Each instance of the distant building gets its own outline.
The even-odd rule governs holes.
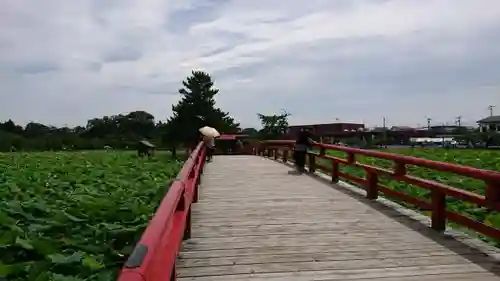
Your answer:
[[[492,116],[482,119],[478,121],[477,122],[479,126],[480,131],[483,132],[500,132],[500,115],[495,115],[497,116]]]
[[[443,135],[458,134],[470,131],[472,129],[466,126],[450,125],[438,125],[436,126],[431,126],[430,128],[431,132],[435,135]]]
[[[412,127],[406,126],[393,126],[389,129],[392,131],[401,131],[399,132],[403,131],[407,132],[408,131],[416,131],[417,129]]]
[[[327,138],[328,139],[352,134],[354,132],[364,131],[365,129],[364,124],[356,123],[343,123],[340,122],[336,123],[315,124],[303,125],[297,125],[289,126],[288,129],[287,136],[290,138],[294,138],[300,130],[306,128],[310,130],[314,135],[322,139],[323,141],[328,142]]]

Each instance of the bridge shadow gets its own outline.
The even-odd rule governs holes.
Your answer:
[[[407,228],[417,232],[443,246],[471,262],[500,277],[500,249],[497,248],[459,231],[450,229],[444,233],[440,233],[435,231],[429,227],[429,218],[417,212],[404,207],[396,203],[384,198],[380,200],[370,200],[365,197],[365,192],[362,188],[349,184],[342,186],[342,184],[333,184],[326,174],[315,172],[317,173],[306,173],[301,176],[307,176],[357,200],[358,201],[367,205],[395,221]],[[274,160],[291,168],[295,167],[290,163],[284,163],[279,160]],[[289,176],[297,176],[295,175],[286,175]]]

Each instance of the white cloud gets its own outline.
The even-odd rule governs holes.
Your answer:
[[[35,120],[55,124],[81,124],[91,117],[141,109],[151,112],[160,120],[170,114],[171,104],[178,100],[177,91],[182,80],[193,69],[203,69],[212,73],[221,92],[218,98],[219,105],[247,126],[257,125],[256,112],[269,113],[285,109],[292,112],[292,123],[325,122],[336,120],[364,121],[372,126],[386,116],[391,123],[404,124],[424,123],[425,116],[431,116],[437,122],[450,122],[459,114],[469,123],[487,113],[488,104],[500,104],[500,2],[493,0],[311,0],[306,2],[269,0],[142,1],[122,0],[103,1],[21,0],[5,0],[0,11],[0,98],[0,119],[12,118],[20,122]]]

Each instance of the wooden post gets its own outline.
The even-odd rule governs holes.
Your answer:
[[[403,163],[397,162],[395,163],[394,172],[394,176],[401,176],[406,175],[407,171],[406,169],[406,165]]]
[[[193,195],[193,199],[192,203],[197,203],[198,201],[198,193],[199,195],[198,191],[200,183],[201,175],[202,174],[199,174],[196,180],[194,187]]]
[[[188,211],[186,220],[186,224],[183,237],[183,240],[186,240],[191,238],[191,208],[188,208]]]
[[[287,163],[288,161],[288,151],[287,149],[283,151],[283,155],[282,155],[283,157],[282,158],[284,163]]]
[[[279,156],[279,152],[278,148],[274,148],[276,149],[273,149],[274,156],[274,160],[277,160]]]
[[[326,152],[326,149],[323,147],[321,147],[319,155],[321,156],[325,156]]]
[[[314,173],[316,169],[315,156],[313,153],[309,153],[309,172]]]
[[[347,162],[350,164],[354,164],[356,162],[355,158],[355,154],[353,153],[348,152]]]
[[[366,189],[366,197],[369,199],[374,200],[378,198],[378,174],[374,171],[370,171],[366,170],[366,178],[367,182]]]
[[[176,274],[177,276],[176,272],[176,268],[175,264],[174,264],[170,278],[170,281],[176,281]]]
[[[331,174],[332,180],[331,178],[332,183],[338,183],[339,179],[339,165],[337,161],[333,160],[332,161],[332,170]]]
[[[486,187],[485,196],[488,207],[495,209],[496,205],[500,202],[500,186],[498,186],[490,182],[486,182]]]
[[[431,192],[432,197],[431,206],[432,204],[431,225],[432,229],[442,232],[446,229],[446,205],[445,194],[440,191],[442,190],[437,189],[433,189]]]

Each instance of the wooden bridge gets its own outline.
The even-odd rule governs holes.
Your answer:
[[[423,280],[500,280],[500,250],[462,233],[449,229],[445,231],[447,220],[495,239],[500,239],[499,230],[446,209],[446,197],[453,197],[495,211],[500,209],[498,190],[500,186],[500,173],[379,152],[317,144],[320,153],[309,153],[309,174],[290,175],[291,165],[287,164],[292,143],[284,141],[269,141],[261,144],[254,152],[259,155],[215,156],[212,162],[205,165],[205,151],[201,145],[195,150],[172,185],[138,244],[121,272],[120,281],[190,280],[194,281],[231,280],[298,280],[358,280],[398,281]],[[485,196],[464,191],[439,183],[417,178],[406,174],[406,168],[410,164],[459,174],[483,180],[487,191]],[[432,193],[430,202],[395,191],[381,185],[377,176],[382,174],[389,175],[396,180],[412,183],[429,189]],[[389,170],[358,163],[354,157],[360,154],[392,160],[395,164],[394,170]],[[379,197],[379,194],[401,200],[432,212],[431,219]],[[339,172],[339,165],[361,166],[367,174],[361,179]],[[328,149],[342,150],[348,154],[346,159],[331,157],[324,152]],[[339,177],[359,183],[358,187],[339,182]]]

